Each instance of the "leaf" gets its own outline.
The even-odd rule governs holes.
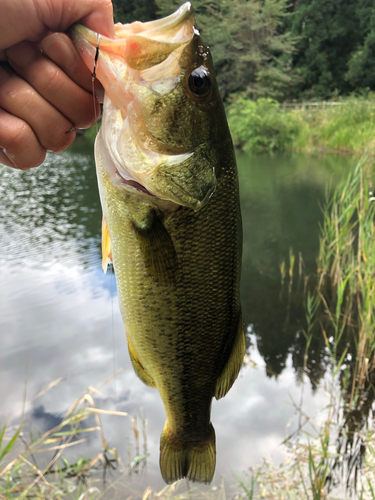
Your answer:
[[[23,424],[21,424],[13,436],[7,444],[0,453],[0,460],[8,453],[9,453],[14,446],[15,445],[20,433],[23,426]]]

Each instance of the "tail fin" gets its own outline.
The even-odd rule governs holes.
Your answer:
[[[160,468],[162,476],[166,483],[170,484],[179,479],[186,477],[193,482],[205,483],[208,484],[212,481],[215,470],[216,460],[215,432],[212,424],[209,424],[209,437],[201,442],[184,442],[175,438],[168,428],[168,421],[166,423],[161,436],[160,447]]]

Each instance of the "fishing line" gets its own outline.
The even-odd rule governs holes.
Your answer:
[[[27,350],[25,367],[24,384],[23,401],[22,408],[21,421],[23,424],[26,405],[27,391],[28,378],[29,364],[29,349]]]
[[[96,133],[98,133],[98,126],[97,121],[99,117],[98,117],[96,109],[96,103],[95,99],[97,99],[97,95],[95,91],[95,87],[94,83],[96,78],[96,71],[98,62],[99,54],[99,50],[100,38],[101,36],[98,32],[97,37],[97,43],[95,56],[94,61],[94,68],[91,76],[92,82],[92,90],[93,100],[95,119],[96,129]]]
[[[188,494],[189,500],[192,500],[191,489],[190,490],[190,485],[188,477],[184,478],[186,479],[186,483]]]
[[[112,263],[111,270],[111,298],[112,318],[112,330],[113,350],[113,373],[117,372],[116,371],[116,367],[115,348],[115,340],[114,319],[114,305],[113,288],[113,284],[114,270],[113,265]],[[117,400],[117,390],[116,377],[113,378],[114,382],[115,396]]]
[[[95,55],[94,60],[94,66],[93,71],[91,75],[92,83],[92,90],[94,110],[95,118],[96,134],[98,134],[98,116],[96,110],[96,100],[98,97],[95,91],[95,85],[97,65],[98,65],[99,54],[100,38],[101,36],[98,32],[97,37],[97,43]],[[112,334],[113,356],[113,374],[116,370],[115,345],[115,341],[114,318],[114,308],[113,285],[113,278],[114,272],[113,265],[112,263],[111,270],[111,283],[110,287],[111,291],[111,314],[112,318],[111,323]],[[113,378],[114,384],[115,396],[117,399],[117,390],[116,377]]]

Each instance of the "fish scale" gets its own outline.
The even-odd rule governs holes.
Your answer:
[[[164,22],[138,23],[133,28],[140,34],[136,40],[141,46],[136,58],[131,51],[134,44],[127,46],[126,37],[134,33],[132,25],[118,26],[119,39],[105,39],[98,59],[97,74],[106,91],[101,129],[96,140],[95,155],[99,188],[104,215],[103,234],[103,264],[105,269],[110,253],[116,274],[119,303],[127,337],[130,357],[137,375],[146,384],[159,390],[166,412],[166,421],[160,440],[160,467],[163,478],[170,483],[182,477],[209,484],[215,471],[215,434],[210,415],[212,399],[224,397],[236,379],[243,360],[245,345],[239,292],[242,244],[242,231],[237,172],[234,151],[209,52],[195,27],[193,11],[188,2]],[[78,26],[73,41],[89,65],[95,49],[95,36],[87,29]],[[163,86],[157,81],[166,72]],[[118,84],[126,75],[126,85]],[[131,149],[128,155],[124,143]],[[125,93],[131,88],[131,96]]]

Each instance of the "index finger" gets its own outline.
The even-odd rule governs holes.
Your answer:
[[[73,24],[79,22],[91,29],[107,36],[114,37],[113,9],[111,0],[55,0],[51,1],[41,0],[1,0],[0,33],[0,51],[25,40],[36,42],[40,40],[50,32],[64,32]]]
[[[69,37],[63,33],[54,33],[47,36],[41,43],[41,47],[44,53],[56,64],[78,85],[92,94],[92,74],[78,53]],[[101,103],[104,95],[104,89],[96,78],[94,82],[95,88],[95,93]]]
[[[64,32],[73,24],[77,22],[83,24],[94,31],[110,37],[114,37],[113,6],[111,0],[60,0],[62,6],[60,7],[61,17],[57,16],[55,12],[47,12],[44,21],[45,23],[52,32]],[[45,0],[38,0],[41,1],[45,3]]]

